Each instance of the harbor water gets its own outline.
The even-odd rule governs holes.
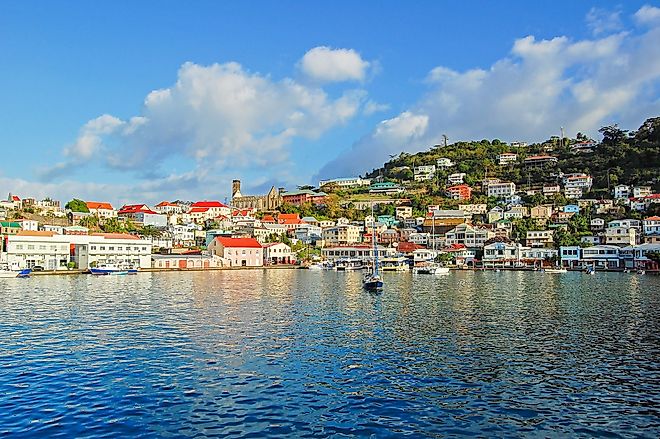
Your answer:
[[[361,290],[361,273],[299,270],[245,270],[208,272],[142,273],[132,276],[40,276],[27,279],[0,279],[0,435],[12,437],[322,437],[326,436],[419,437],[660,437],[660,277],[613,273],[590,276],[579,273],[553,274],[534,272],[456,272],[440,277],[386,272],[384,293],[375,296]]]

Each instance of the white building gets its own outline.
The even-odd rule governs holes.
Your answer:
[[[436,165],[423,165],[414,168],[414,180],[419,182],[420,181],[425,181],[432,180],[435,175],[436,169]]]
[[[481,204],[463,204],[458,206],[458,208],[467,214],[472,215],[485,215],[487,211],[487,203]]]
[[[628,199],[631,195],[631,190],[630,186],[626,185],[616,185],[613,190],[614,198],[618,200],[621,199]]]
[[[92,215],[94,215],[101,219],[107,219],[117,217],[117,212],[110,203],[106,202],[98,202],[90,201],[85,203],[86,205]]]
[[[439,158],[436,163],[438,168],[445,169],[445,168],[449,168],[455,165],[449,158],[446,158],[442,157],[444,158]]]
[[[569,188],[564,188],[564,196],[569,199],[577,199],[581,198],[583,194],[583,190],[580,188],[576,187],[573,187]]]
[[[461,244],[468,248],[482,248],[487,240],[492,238],[496,235],[494,232],[488,229],[479,228],[466,224],[460,224],[445,234],[445,245],[448,246],[459,244]]]
[[[625,245],[625,246],[637,244],[637,230],[633,228],[629,227],[609,227],[605,229],[605,245]]]
[[[550,230],[543,230],[541,231],[527,231],[526,236],[526,245],[533,248],[545,247],[549,247],[553,246],[554,242],[554,231]]]
[[[591,189],[593,182],[592,176],[582,173],[565,174],[563,180],[563,184],[566,189],[574,188],[578,188],[583,191],[587,191]]]
[[[496,183],[492,183],[488,184],[487,193],[489,197],[493,197],[500,198],[509,197],[515,194],[516,190],[516,185],[512,182],[500,182]]]
[[[660,216],[652,216],[654,217],[649,217],[643,220],[643,233],[645,236],[654,235],[660,235]]]
[[[269,265],[292,264],[296,262],[296,255],[292,252],[291,247],[283,243],[268,243],[263,246],[264,254],[264,264]]]
[[[46,270],[51,270],[66,269],[67,265],[70,261],[70,240],[68,236],[64,235],[58,235],[54,232],[40,231],[42,232],[28,231],[22,231],[15,235],[9,235],[6,250],[7,262],[12,266],[17,266],[21,268],[32,268],[36,266],[42,267]]]
[[[373,246],[369,245],[356,245],[352,246],[334,246],[326,247],[321,250],[322,256],[324,258],[331,261],[335,261],[339,259],[354,258],[358,258],[364,260],[370,260],[374,257]],[[395,256],[396,252],[395,248],[385,247],[378,245],[377,248],[379,258]]]
[[[498,164],[501,165],[506,165],[514,163],[516,163],[518,159],[518,157],[516,153],[503,153],[497,156]]]
[[[560,193],[560,189],[561,189],[559,185],[546,185],[544,186],[543,187],[542,192],[544,196],[551,196]]]
[[[633,189],[632,193],[632,197],[635,198],[641,198],[649,196],[653,193],[650,186],[635,186]]]
[[[164,201],[154,206],[154,211],[161,214],[170,215],[180,213],[184,211],[183,207],[178,204]]]
[[[349,224],[342,224],[334,227],[323,229],[322,235],[326,245],[333,246],[348,245],[360,242],[360,227]]]
[[[448,184],[453,185],[462,184],[466,175],[466,173],[453,173],[448,176],[447,179]]]
[[[359,177],[350,177],[348,178],[339,178],[319,181],[319,187],[331,184],[340,187],[352,187],[367,186],[371,184],[371,179],[363,179]]]

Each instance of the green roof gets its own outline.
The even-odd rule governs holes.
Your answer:
[[[21,228],[21,227],[20,223],[11,221],[0,221],[0,226],[2,227],[17,228]]]

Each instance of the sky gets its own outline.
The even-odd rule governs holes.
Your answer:
[[[231,179],[242,179],[244,194],[263,194],[273,185],[293,190],[299,185],[317,184],[319,179],[361,175],[383,164],[392,153],[424,151],[447,135],[449,142],[498,138],[505,141],[542,141],[564,129],[569,136],[581,132],[598,139],[598,128],[615,123],[626,129],[637,129],[646,118],[660,116],[660,3],[632,0],[623,2],[431,1],[250,1],[77,1],[57,2],[3,0],[0,7],[0,194],[12,193],[24,197],[68,199],[154,204],[163,200],[224,200],[230,196]]]

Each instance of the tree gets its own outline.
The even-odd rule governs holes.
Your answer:
[[[89,213],[89,210],[85,202],[79,199],[75,199],[70,200],[65,206],[65,208],[72,211],[72,212],[76,212]]]

